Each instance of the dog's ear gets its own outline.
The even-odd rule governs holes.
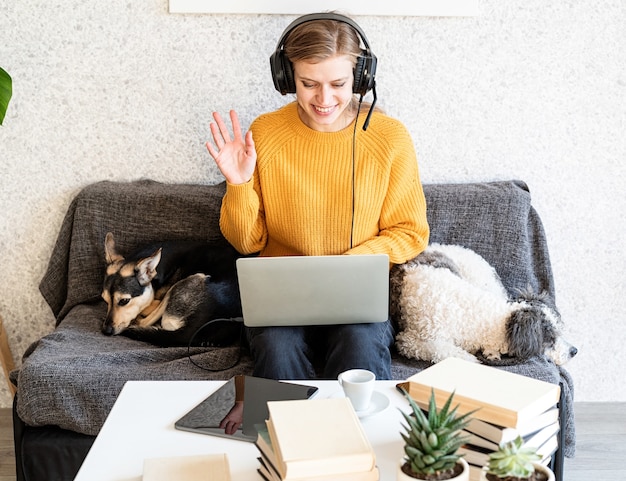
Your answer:
[[[105,259],[107,266],[115,262],[124,260],[123,258],[116,250],[114,237],[112,232],[109,232],[106,234],[104,246],[105,250]]]
[[[149,284],[156,275],[156,269],[160,261],[162,249],[160,247],[155,253],[150,256],[140,260],[137,264],[135,268],[136,274],[137,279],[141,286],[145,286]]]
[[[524,307],[512,313],[507,322],[506,331],[508,346],[508,356],[524,359],[537,355],[542,354],[544,350],[544,341],[543,316],[540,309],[532,307]]]

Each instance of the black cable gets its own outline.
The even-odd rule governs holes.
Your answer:
[[[352,190],[351,211],[351,218],[350,241],[350,249],[353,249],[354,235],[355,206],[355,178],[356,174],[355,163],[356,137],[358,119],[361,109],[363,99],[363,95],[360,95],[356,116],[353,129],[352,150],[352,173],[351,186]],[[366,119],[366,123],[370,122],[369,121],[369,112],[368,115],[368,119]],[[365,130],[366,126],[364,125],[363,129]]]
[[[218,372],[230,369],[238,365],[241,360],[242,354],[243,339],[244,331],[242,318],[219,318],[208,321],[195,331],[189,340],[187,348],[187,354],[191,363],[197,367],[210,372]],[[213,369],[213,368],[202,366],[192,359],[191,347],[229,347],[227,346],[222,346],[207,342],[202,343],[198,346],[192,346],[193,342],[198,334],[204,329],[216,322],[223,322],[226,321],[237,325],[239,328],[239,334],[237,356],[233,363],[225,367]]]

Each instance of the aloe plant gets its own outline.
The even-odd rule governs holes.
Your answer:
[[[0,125],[2,125],[8,106],[10,100],[12,95],[12,80],[9,74],[5,70],[0,67]]]
[[[405,445],[406,464],[412,473],[420,475],[420,479],[450,479],[442,473],[448,473],[450,478],[461,455],[457,453],[459,447],[468,440],[460,432],[467,426],[474,411],[457,417],[458,406],[451,409],[454,391],[449,397],[439,412],[436,405],[434,391],[432,391],[427,416],[419,407],[406,391],[404,391],[412,410],[412,414],[402,413],[408,425],[404,426],[406,433],[402,433]]]
[[[530,479],[535,471],[534,463],[538,462],[541,458],[536,452],[535,448],[522,446],[524,442],[521,436],[516,439],[500,445],[498,450],[490,454],[487,473],[499,479],[516,480],[526,480]]]

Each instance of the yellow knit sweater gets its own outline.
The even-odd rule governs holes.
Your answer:
[[[359,117],[355,146],[354,215],[353,210],[353,124],[338,132],[328,133],[312,130],[300,121],[295,102],[256,119],[251,126],[258,156],[256,168],[251,182],[239,185],[228,184],[222,205],[220,226],[224,235],[239,252],[246,254],[258,252],[265,256],[359,254],[384,253],[389,255],[391,263],[401,263],[414,257],[427,247],[429,236],[425,200],[419,177],[416,155],[410,135],[401,123],[378,112],[374,113],[367,131],[361,129],[365,113]]]

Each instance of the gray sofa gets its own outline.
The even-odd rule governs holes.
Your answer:
[[[175,185],[143,180],[125,183],[102,182],[87,186],[72,201],[63,223],[46,272],[39,289],[56,317],[57,329],[31,346],[25,354],[21,368],[12,374],[18,390],[14,406],[16,452],[18,480],[71,480],[126,380],[177,380],[226,379],[236,374],[251,373],[251,361],[244,349],[239,364],[221,372],[207,372],[190,362],[189,354],[202,365],[224,365],[236,360],[239,348],[160,348],[121,336],[107,337],[99,332],[106,308],[100,297],[104,268],[103,242],[106,232],[113,231],[120,252],[127,252],[151,242],[163,240],[200,239],[216,244],[225,244],[218,227],[219,211],[225,185]],[[425,185],[432,242],[463,245],[477,251],[495,267],[509,292],[530,286],[539,291],[547,290],[553,303],[555,291],[544,230],[538,215],[532,206],[527,186],[518,180],[486,183]],[[562,443],[560,455],[574,456],[575,432],[573,416],[573,382],[567,371],[542,356],[522,364],[503,368],[562,386]],[[406,359],[394,353],[392,371],[394,379],[402,380],[426,367],[427,363]]]

